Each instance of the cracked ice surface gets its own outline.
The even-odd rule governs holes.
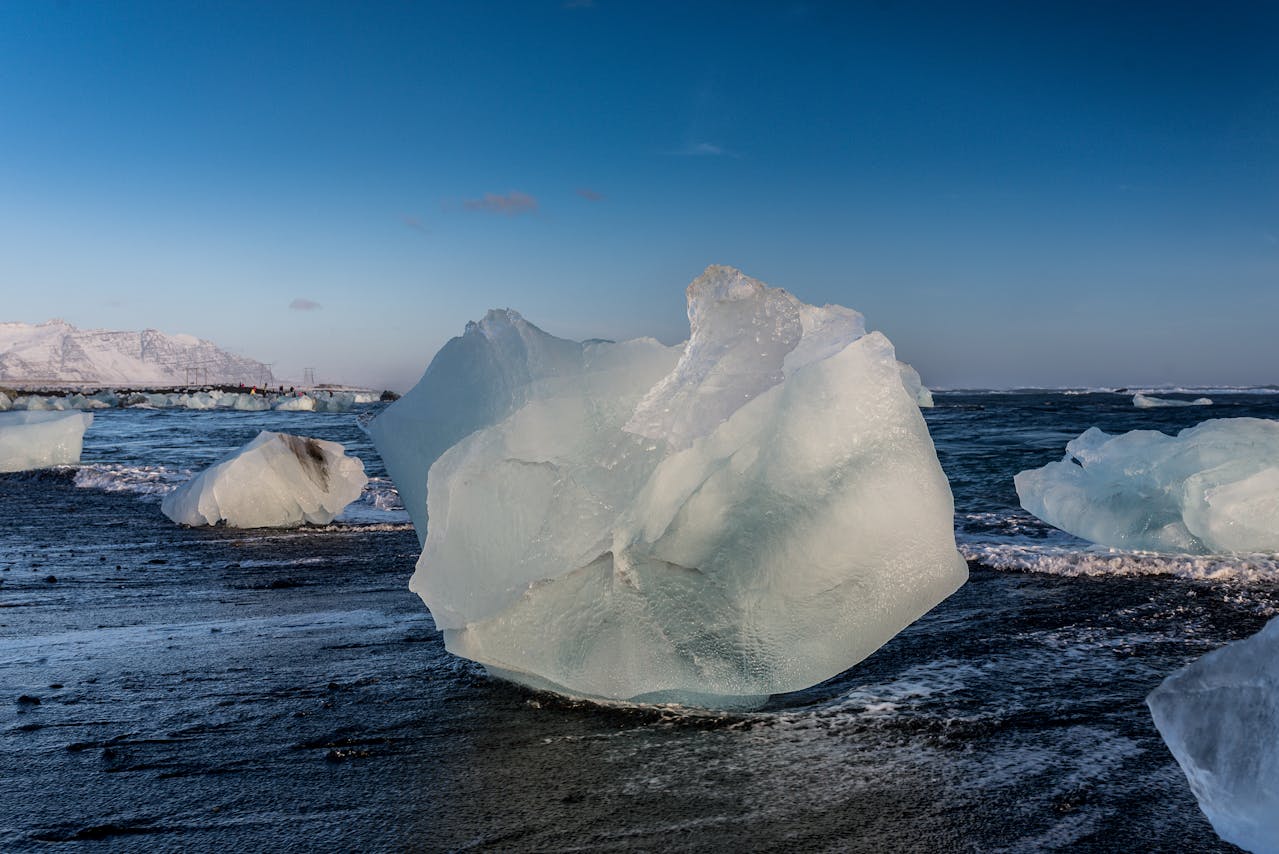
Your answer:
[[[816,309],[727,267],[711,267],[687,289],[692,337],[685,347],[666,347],[653,340],[569,342],[548,335],[513,312],[493,312],[443,348],[415,389],[372,422],[369,429],[421,535],[431,519],[412,587],[427,602],[450,650],[514,681],[575,696],[719,706],[757,705],[766,695],[809,687],[857,663],[960,586],[967,572],[954,547],[951,494],[913,395],[906,390],[891,343],[879,333],[865,333],[861,314],[835,305]]]

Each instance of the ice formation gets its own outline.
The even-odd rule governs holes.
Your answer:
[[[1279,618],[1272,619],[1258,634],[1216,650],[1167,677],[1146,699],[1157,728],[1181,767],[1200,806],[1220,838],[1257,854],[1279,854]]]
[[[1191,401],[1169,398],[1159,398],[1136,392],[1133,398],[1133,405],[1138,408],[1153,408],[1199,406],[1213,405],[1211,398],[1203,397]]]
[[[237,528],[290,527],[306,524],[326,525],[360,494],[367,481],[361,459],[345,455],[345,449],[338,443],[263,430],[254,440],[226,456],[164,498],[161,510],[173,521],[190,526],[225,524]]]
[[[904,362],[897,362],[903,385],[920,408],[933,408],[934,402],[931,391],[923,385],[920,375],[914,367]]]
[[[92,414],[76,412],[41,412],[16,411],[0,413],[0,472],[10,472],[79,463],[84,433],[94,420]]]
[[[0,412],[9,410],[12,406],[12,401],[6,393],[0,391]]]
[[[1094,427],[1068,443],[1064,460],[1017,474],[1014,481],[1023,508],[1046,522],[1079,537],[1110,547],[1181,553],[1230,553],[1279,552],[1279,422],[1254,418],[1208,420],[1173,437],[1156,431],[1140,430],[1113,437]]]
[[[711,267],[687,289],[692,336],[685,347],[666,347],[653,340],[571,342],[550,336],[511,311],[494,311],[442,348],[416,388],[370,423],[370,431],[425,545],[410,586],[426,601],[449,649],[507,679],[573,696],[728,707],[754,706],[768,695],[808,687],[851,667],[958,588],[968,575],[953,542],[953,501],[919,409],[906,389],[890,342],[881,333],[865,333],[861,314],[838,306],[815,308],[726,267]]]

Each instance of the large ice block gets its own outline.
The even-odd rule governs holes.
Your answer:
[[[84,432],[93,423],[93,415],[76,411],[7,411],[0,413],[0,472],[11,472],[78,463],[81,456]]]
[[[1015,484],[1023,508],[1048,523],[1077,536],[1111,547],[1182,553],[1279,552],[1279,422],[1253,418],[1208,420],[1173,437],[1157,431],[1139,430],[1113,437],[1094,427],[1069,443],[1063,460],[1015,475]]]
[[[573,696],[730,707],[755,705],[768,695],[808,687],[853,666],[960,586],[968,575],[954,544],[952,497],[917,405],[905,388],[892,346],[880,333],[865,334],[860,314],[842,307],[812,307],[726,267],[711,267],[687,289],[692,337],[683,349],[648,340],[580,343],[550,337],[511,311],[493,312],[444,347],[415,389],[373,421],[369,430],[426,544],[410,586],[425,599],[449,649],[506,678]]]
[[[1257,634],[1212,652],[1167,677],[1146,699],[1157,728],[1182,769],[1199,804],[1217,832],[1224,840],[1256,853],[1279,854],[1279,618],[1273,619]]]
[[[161,510],[173,521],[190,526],[225,524],[234,528],[290,527],[306,524],[327,525],[350,503],[359,497],[367,481],[361,459],[346,455],[342,444],[263,430],[254,440],[226,456],[164,498]]]

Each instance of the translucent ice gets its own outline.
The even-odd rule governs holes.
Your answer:
[[[84,433],[94,420],[91,414],[72,411],[14,411],[0,413],[0,473],[79,463]]]
[[[1279,852],[1279,617],[1257,634],[1210,653],[1169,676],[1147,699],[1156,726],[1182,769],[1199,804],[1218,834],[1225,840],[1252,852]]]
[[[316,407],[316,403],[315,399],[302,393],[301,395],[282,397],[275,403],[273,408],[278,411],[315,411]]]
[[[904,362],[898,362],[902,382],[907,391],[921,408],[933,408],[934,402],[931,391],[923,385],[920,375],[914,367]]]
[[[1190,401],[1178,399],[1152,397],[1137,391],[1133,398],[1133,405],[1138,408],[1152,408],[1198,406],[1212,405],[1213,401],[1209,398],[1203,397]]]
[[[191,526],[223,524],[236,528],[291,527],[306,524],[328,524],[350,503],[359,497],[367,480],[361,460],[346,455],[343,446],[337,443],[263,430],[254,440],[228,455],[164,498],[161,509],[172,521]]]
[[[1173,437],[1156,431],[1134,431],[1113,437],[1093,427],[1069,443],[1064,460],[1017,474],[1014,482],[1023,507],[1042,520],[1077,536],[1111,547],[1190,553],[1279,552],[1279,422],[1252,418],[1208,420]]]
[[[878,333],[865,334],[861,314],[839,307],[814,308],[726,267],[710,267],[687,290],[692,337],[683,349],[648,340],[576,343],[549,336],[510,311],[492,312],[440,351],[415,389],[373,421],[369,429],[420,533],[430,517],[424,549],[411,585],[426,601],[450,651],[482,663],[497,676],[575,696],[729,707],[755,705],[769,694],[805,688],[837,674],[865,657],[960,586],[967,573],[954,545],[951,494],[917,405],[906,389],[890,342]]]

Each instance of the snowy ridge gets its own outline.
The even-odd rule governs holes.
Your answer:
[[[275,381],[267,364],[227,352],[211,342],[183,334],[171,335],[152,329],[137,331],[82,330],[58,318],[40,324],[0,323],[0,381],[16,383],[149,385],[158,386],[195,383],[264,385]]]

